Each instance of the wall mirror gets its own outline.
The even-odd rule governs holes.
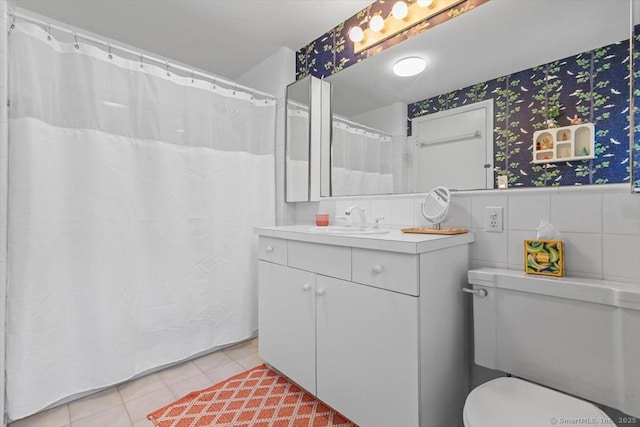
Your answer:
[[[436,185],[462,190],[497,188],[497,178],[502,176],[510,187],[520,187],[628,182],[629,176],[628,142],[629,116],[629,62],[630,10],[629,1],[537,0],[492,0],[485,4],[326,78],[332,85],[332,136],[330,169],[332,196],[421,192]],[[580,121],[595,124],[595,159],[552,163],[531,163],[535,153],[534,132],[547,128],[549,119],[560,128]],[[391,71],[398,59],[417,55],[427,61],[426,70],[414,77],[397,77]],[[462,114],[473,105],[490,108],[476,125],[468,125],[470,118]],[[476,179],[458,179],[471,167],[480,168]],[[444,120],[425,125],[425,119],[437,113]],[[450,171],[450,175],[429,173],[435,168]]]
[[[295,202],[308,201],[310,196],[309,190],[310,176],[310,123],[311,78],[307,77],[288,85],[286,91],[286,113],[285,126],[286,130],[285,149],[285,178],[286,202]]]

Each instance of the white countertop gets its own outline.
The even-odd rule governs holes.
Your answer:
[[[403,233],[398,229],[392,229],[389,233],[365,235],[338,235],[317,233],[309,231],[314,225],[305,225],[262,227],[254,227],[256,234],[262,236],[315,243],[396,252],[416,254],[438,250],[459,245],[471,243],[475,240],[473,233],[450,235],[411,234]]]

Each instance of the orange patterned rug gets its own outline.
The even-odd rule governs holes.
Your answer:
[[[318,426],[337,427],[358,427],[326,405],[279,374],[263,365],[257,367],[232,377],[209,388],[191,393],[175,402],[153,412],[147,417],[159,427],[210,427],[214,426],[225,427],[314,427]]]

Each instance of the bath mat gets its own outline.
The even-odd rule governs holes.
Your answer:
[[[149,414],[148,418],[159,427],[308,427],[324,426],[329,427],[357,427],[357,426],[317,399],[263,364],[203,390],[193,392],[174,402]]]

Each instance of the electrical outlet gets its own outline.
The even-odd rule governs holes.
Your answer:
[[[486,232],[503,232],[503,207],[486,207]]]

